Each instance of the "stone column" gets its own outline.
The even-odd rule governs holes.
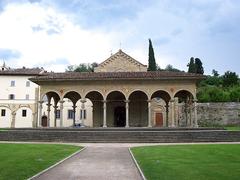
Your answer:
[[[171,107],[171,127],[175,127],[175,121],[174,112],[175,112],[174,108],[174,104],[175,100],[173,98],[171,101],[170,99],[171,105],[170,109]]]
[[[63,127],[63,105],[64,101],[62,99],[60,102],[59,100],[60,106],[60,127]]]
[[[197,99],[194,99],[193,103],[194,101],[194,127],[196,127],[197,129],[198,125],[197,112]]]
[[[71,107],[73,107],[73,128],[75,126],[76,118],[75,120],[76,108],[77,106],[75,104]]]
[[[41,122],[42,116],[42,107],[43,109],[42,105],[44,101],[39,101],[39,119],[38,124],[40,128],[42,126]]]
[[[16,111],[13,111],[12,113],[12,117],[11,128],[15,128],[16,115]]]
[[[47,106],[47,127],[50,127],[50,119],[51,105],[53,104],[48,103]]]
[[[166,107],[165,105],[166,109],[166,127],[169,127],[169,102],[166,102]]]
[[[125,103],[126,113],[126,123],[125,127],[128,128],[129,126],[129,102],[131,101],[127,100],[125,101],[126,105]]]
[[[152,120],[151,115],[151,99],[147,101],[148,103],[148,127],[152,127],[152,125],[151,118]]]
[[[105,99],[103,102],[103,127],[107,127],[107,122],[106,118],[107,112],[106,114],[107,106],[107,102]]]
[[[34,127],[35,129],[36,124],[35,120],[36,122],[36,116],[35,118],[36,114],[34,111],[32,114],[32,127]]]
[[[54,108],[54,127],[57,127],[57,110],[58,106],[57,105],[53,106]]]
[[[83,112],[82,120],[82,124],[85,125],[84,122],[84,115],[83,111],[84,113],[86,99],[82,99],[79,101],[83,104],[81,104],[82,114]]]

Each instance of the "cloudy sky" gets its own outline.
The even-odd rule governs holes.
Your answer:
[[[4,60],[7,65],[14,67],[34,67],[38,66],[53,71],[64,71],[67,66],[71,64],[101,62],[110,56],[111,53],[115,53],[120,48],[134,58],[147,65],[148,53],[148,38],[152,38],[157,63],[164,69],[167,64],[171,64],[178,69],[186,70],[190,57],[197,57],[202,60],[206,74],[211,74],[212,69],[218,70],[221,74],[228,70],[234,71],[240,74],[240,0],[234,0],[134,0],[130,0],[126,1],[120,0],[0,0],[0,64]]]

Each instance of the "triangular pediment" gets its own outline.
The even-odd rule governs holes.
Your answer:
[[[144,65],[127,54],[125,53],[121,50],[118,51],[118,52],[112,55],[107,59],[101,63],[100,62],[99,66],[94,69],[95,72],[132,72],[147,71],[147,67],[148,66]]]

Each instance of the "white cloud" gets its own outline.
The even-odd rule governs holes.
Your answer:
[[[82,29],[79,25],[75,25],[67,15],[57,12],[57,10],[50,7],[42,7],[37,3],[32,4],[30,3],[26,3],[22,4],[8,4],[0,15],[0,22],[1,26],[0,31],[0,48],[19,50],[22,56],[17,59],[12,59],[11,65],[18,66],[24,66],[29,67],[40,64],[46,64],[57,59],[67,59],[70,64],[77,64],[85,62],[101,61],[110,53],[112,38],[107,34],[102,32],[92,31]],[[54,65],[49,65],[46,69],[55,71],[64,70],[63,65],[59,65],[56,70]],[[47,33],[51,31],[55,33]]]
[[[42,0],[41,2],[31,3],[25,0],[22,0],[21,3],[10,3],[1,10],[0,17],[0,47],[3,52],[18,52],[19,56],[11,56],[11,61],[6,62],[13,66],[24,66],[29,67],[38,65],[54,71],[64,70],[67,64],[77,64],[85,62],[90,63],[95,61],[100,62],[108,58],[111,52],[115,53],[120,47],[131,56],[144,64],[147,64],[148,54],[148,38],[152,39],[155,52],[155,57],[160,67],[164,68],[167,64],[171,64],[175,67],[183,70],[187,69],[187,64],[191,56],[198,57],[202,60],[206,71],[210,73],[212,69],[217,69],[221,73],[229,69],[239,73],[239,33],[240,3],[234,0],[212,0],[211,2],[206,0],[182,0],[181,2],[176,0],[148,1],[132,1],[126,3],[122,1],[111,2],[98,0],[92,2],[79,0],[70,1]]]

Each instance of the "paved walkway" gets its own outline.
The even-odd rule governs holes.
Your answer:
[[[127,147],[115,146],[101,147],[103,146],[88,146],[86,149],[55,167],[46,172],[37,178],[35,179],[42,180],[79,180],[77,179],[92,180],[140,180],[142,179],[132,159]]]

